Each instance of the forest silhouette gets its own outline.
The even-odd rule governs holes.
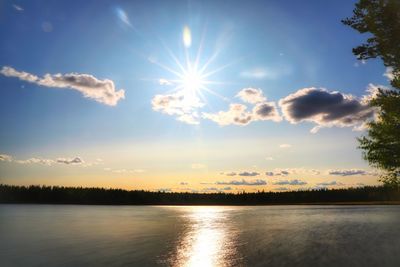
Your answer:
[[[44,186],[19,186],[0,184],[0,203],[65,204],[113,205],[261,205],[284,204],[334,204],[338,203],[349,204],[355,203],[366,204],[370,203],[377,204],[381,203],[386,204],[400,204],[400,187],[376,186],[371,186],[342,189],[324,189],[282,192],[266,192],[262,191],[254,192],[224,193],[205,193],[171,192],[115,189],[74,187]]]

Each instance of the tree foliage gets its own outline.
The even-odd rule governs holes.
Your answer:
[[[359,0],[354,9],[352,17],[344,19],[342,22],[363,34],[369,35],[365,43],[352,49],[358,59],[365,60],[373,58],[381,58],[388,71],[387,75],[391,82],[393,89],[386,89],[380,88],[376,97],[371,101],[371,105],[377,109],[377,119],[369,124],[367,135],[359,138],[360,147],[363,151],[364,158],[373,166],[381,169],[385,172],[381,180],[387,185],[400,186],[400,0]]]

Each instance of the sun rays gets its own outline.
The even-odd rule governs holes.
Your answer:
[[[204,92],[206,92],[218,97],[223,100],[227,99],[210,88],[211,85],[222,85],[224,82],[212,80],[209,78],[232,64],[227,64],[211,69],[210,68],[220,53],[220,49],[217,48],[208,58],[203,58],[202,54],[204,46],[205,34],[205,30],[203,33],[198,44],[198,49],[194,58],[190,53],[190,49],[194,43],[195,38],[193,38],[191,30],[188,26],[184,26],[182,33],[182,39],[184,50],[184,60],[179,60],[176,54],[164,43],[162,43],[167,53],[172,60],[174,64],[167,65],[157,61],[152,62],[174,76],[174,78],[170,79],[160,78],[158,82],[162,85],[168,85],[174,87],[166,93],[177,93],[185,98],[185,102],[191,99],[198,104],[199,99],[205,102],[207,102]],[[205,62],[202,65],[201,62]]]

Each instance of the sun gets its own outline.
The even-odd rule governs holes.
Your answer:
[[[191,92],[198,92],[204,85],[205,81],[201,75],[197,70],[190,70],[185,73],[184,72],[183,78],[180,82],[183,90]]]
[[[175,76],[176,77],[171,79],[159,78],[159,84],[166,85],[174,87],[169,92],[174,92],[183,96],[188,102],[193,101],[193,105],[199,103],[199,98],[206,102],[204,92],[210,93],[225,100],[225,98],[221,96],[213,90],[212,90],[207,86],[214,85],[219,85],[224,84],[223,82],[213,81],[208,78],[230,65],[231,64],[227,64],[212,70],[208,70],[209,67],[217,57],[220,51],[219,49],[215,50],[213,54],[210,57],[201,59],[201,54],[203,46],[204,36],[200,39],[197,54],[193,59],[190,55],[190,49],[193,43],[190,27],[186,26],[183,28],[182,39],[184,47],[185,60],[180,61],[176,55],[163,43],[164,47],[176,65],[165,65],[156,60],[152,60],[151,62],[157,65]],[[199,63],[203,60],[203,64]]]

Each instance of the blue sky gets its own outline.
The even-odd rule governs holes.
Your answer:
[[[364,131],[353,131],[371,116],[362,101],[367,86],[388,85],[381,60],[358,61],[350,50],[366,38],[340,23],[340,19],[351,16],[355,1],[57,1],[3,1],[0,5],[0,66],[2,70],[0,108],[0,154],[4,155],[0,167],[0,182],[19,184],[38,184],[96,185],[113,187],[184,190],[201,190],[204,183],[215,184],[219,181],[266,181],[267,185],[242,186],[232,183],[232,190],[263,188],[274,190],[280,181],[303,179],[310,188],[333,181],[342,186],[353,186],[358,183],[375,184],[377,177],[362,159],[356,140]],[[215,81],[204,88],[189,89],[166,67],[181,72],[171,53],[185,66],[185,52],[194,61],[203,37],[203,42],[199,65],[203,65],[217,53],[204,72],[220,70],[204,79]],[[305,95],[315,102],[317,96],[343,100],[332,108],[320,101],[309,104],[310,110],[317,107],[321,110],[310,117],[297,110],[299,99]],[[65,80],[70,77],[95,81],[97,87],[88,87]],[[191,46],[184,45],[182,37],[184,27],[190,30]],[[332,116],[346,112],[346,116],[327,121],[320,118],[329,111]],[[229,108],[232,103],[246,109],[234,114]],[[259,174],[250,177],[238,175],[250,170]],[[23,73],[35,75],[35,82],[23,78]],[[112,97],[103,91],[108,86],[112,86]],[[236,115],[243,119],[250,118],[245,123],[237,123]],[[257,115],[257,106],[269,112]],[[332,175],[333,170],[342,170],[343,175]],[[291,170],[287,175],[278,174],[283,169]],[[309,132],[317,125],[321,126],[316,133]],[[49,159],[47,163],[28,159]],[[257,94],[258,100],[245,98]],[[47,73],[52,81],[42,80]],[[235,171],[236,177],[224,175]],[[311,174],[310,170],[318,170],[319,174]],[[124,98],[117,94],[124,89]],[[295,93],[293,101],[286,98]],[[298,92],[305,87],[314,89]],[[351,117],[352,123],[344,122]],[[266,172],[275,172],[271,177]],[[352,111],[345,111],[349,105]]]

